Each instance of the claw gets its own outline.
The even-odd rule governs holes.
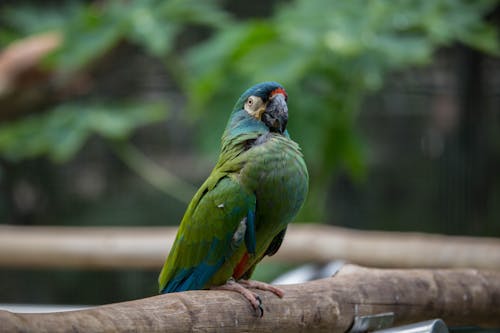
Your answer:
[[[262,301],[259,295],[255,295],[258,302],[258,308],[254,310],[258,311],[257,312],[257,316],[260,318],[262,318],[264,313],[264,309],[262,305]]]

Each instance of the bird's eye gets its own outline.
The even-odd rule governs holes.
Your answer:
[[[266,109],[262,107],[264,106],[264,104],[261,98],[257,96],[249,96],[245,102],[244,108],[249,114],[254,116],[255,117],[260,119],[260,117],[261,113]]]

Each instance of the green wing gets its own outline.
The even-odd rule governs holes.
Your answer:
[[[240,185],[236,178],[230,175],[218,173],[216,169],[198,191],[189,206],[181,223],[175,242],[159,277],[160,292],[164,293],[198,289],[203,289],[209,280],[214,276],[224,263],[244,241],[249,251],[255,247],[254,220],[256,200],[255,195]]]

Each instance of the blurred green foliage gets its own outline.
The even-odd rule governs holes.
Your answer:
[[[214,1],[176,0],[163,1],[159,0],[150,0],[132,1],[124,5],[123,1],[115,0],[88,3],[71,1],[65,5],[49,6],[42,8],[31,5],[23,5],[5,8],[1,14],[1,18],[7,27],[2,33],[4,43],[19,37],[42,32],[56,30],[64,33],[65,41],[61,48],[49,58],[49,65],[59,70],[75,70],[81,68],[113,48],[118,42],[126,40],[144,48],[149,53],[162,57],[169,53],[175,45],[175,39],[186,25],[190,24],[203,25],[210,27],[221,27],[227,20],[227,15],[215,6]]]
[[[174,41],[186,23],[204,24],[210,26],[220,26],[225,20],[225,14],[219,10],[209,1],[163,1],[147,0],[127,3],[125,7],[122,1],[110,1],[87,4],[79,2],[70,2],[64,6],[42,8],[31,6],[20,6],[5,8],[0,15],[7,28],[3,29],[4,43],[24,36],[47,31],[58,31],[63,33],[64,41],[58,49],[48,56],[44,64],[46,68],[57,72],[63,79],[93,63],[115,47],[119,42],[128,41],[144,48],[146,52],[156,56],[166,56],[172,51]],[[47,111],[44,115],[27,117],[19,121],[5,125],[0,130],[0,153],[10,159],[30,158],[37,155],[46,154],[58,161],[65,161],[74,155],[91,132],[95,132],[109,138],[124,137],[129,135],[133,129],[148,123],[164,120],[167,114],[159,109],[167,106],[153,105],[148,101],[119,107],[102,104],[68,103]]]
[[[146,124],[164,119],[166,115],[166,105],[158,103],[141,103],[136,105],[121,105],[117,106],[84,104],[86,105],[72,104],[58,106],[50,112],[26,116],[22,120],[0,125],[0,147],[3,157],[13,162],[45,155],[57,162],[65,162],[77,153],[90,135],[95,133],[107,139],[116,140],[125,140],[135,128]]]
[[[280,81],[289,92],[290,132],[293,138],[302,145],[311,175],[311,188],[306,207],[302,211],[301,220],[319,221],[324,220],[326,194],[333,177],[340,168],[347,170],[354,178],[361,179],[365,173],[366,157],[363,141],[355,126],[356,116],[364,95],[381,88],[385,77],[390,72],[407,66],[427,64],[436,48],[461,42],[486,52],[499,54],[498,32],[483,19],[497,1],[452,1],[446,0],[424,1],[393,1],[379,0],[365,1],[297,0],[286,6],[279,6],[272,17],[233,23],[230,29],[221,30],[206,42],[189,51],[191,99],[193,109],[205,111],[199,116],[204,119],[201,136],[208,147],[216,146],[217,135],[212,128],[221,128],[229,110],[238,94],[253,83],[266,80]]]
[[[44,8],[31,5],[23,5],[3,8],[0,15],[4,27],[0,32],[0,43],[4,44],[29,35],[50,31],[57,31],[63,34],[63,44],[43,60],[43,68],[54,73],[59,86],[63,86],[74,75],[91,67],[121,43],[127,42],[140,47],[149,55],[162,58],[173,76],[179,71],[175,57],[169,57],[175,46],[176,39],[187,24],[203,25],[209,27],[221,27],[226,20],[226,14],[217,8],[212,1],[146,0],[129,2],[125,6],[121,0],[88,3],[72,1],[60,6],[48,6]],[[77,153],[91,134],[98,134],[107,139],[126,139],[139,127],[166,119],[169,101],[136,100],[128,104],[118,101],[122,105],[118,107],[116,101],[96,101],[93,96],[88,103],[84,97],[77,101],[66,101],[37,115],[30,115],[4,125],[0,127],[0,154],[9,160],[14,161],[46,155],[56,162],[65,162]],[[145,157],[122,145],[117,151],[119,156],[145,179],[152,182],[150,163]],[[176,187],[167,191],[163,183],[184,186],[184,192],[192,194],[192,190],[181,181],[176,179],[167,172],[162,173],[156,172],[158,186],[176,198],[187,198],[186,194],[176,194]]]
[[[126,2],[111,0],[87,4],[72,2],[62,8],[15,7],[5,10],[1,15],[7,26],[0,35],[2,40],[48,30],[57,30],[64,33],[64,44],[46,60],[45,66],[66,75],[84,68],[114,48],[123,40],[141,47],[147,53],[163,60],[166,69],[188,98],[192,118],[198,122],[198,135],[201,146],[215,155],[219,145],[219,138],[233,104],[242,91],[257,82],[267,80],[280,81],[287,88],[290,98],[290,134],[303,148],[311,172],[311,191],[301,220],[324,221],[326,192],[338,170],[345,169],[357,180],[365,175],[366,155],[364,143],[355,123],[360,104],[365,95],[382,87],[385,77],[389,72],[406,67],[428,63],[437,48],[459,42],[493,54],[499,54],[498,32],[483,19],[498,2],[493,0],[468,1],[464,0],[400,1],[375,0],[369,1],[295,0],[284,6],[281,2],[271,17],[237,21],[213,1],[150,0]],[[91,132],[97,132],[105,137],[128,136],[135,128],[146,123],[164,120],[168,113],[158,113],[156,108],[136,106],[118,111],[79,103],[55,107],[40,118],[28,117],[3,127],[0,134],[0,154],[10,158],[25,158],[40,154],[47,154],[60,162],[71,158]],[[187,25],[201,25],[214,30],[212,36],[204,42],[186,48],[178,38]],[[100,121],[114,116],[117,121]],[[62,138],[58,144],[51,143]]]

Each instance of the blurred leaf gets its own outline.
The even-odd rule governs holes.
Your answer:
[[[0,127],[0,154],[6,158],[13,161],[45,155],[57,162],[64,162],[71,158],[82,146],[91,134],[96,133],[108,139],[125,139],[138,127],[151,123],[163,120],[166,115],[166,106],[162,104],[131,104],[119,106],[66,104],[62,105],[51,111],[40,115],[32,115],[16,122],[8,123]]]
[[[126,23],[122,17],[110,15],[95,7],[88,7],[78,12],[71,25],[66,25],[64,32],[64,42],[60,48],[49,58],[48,64],[60,70],[67,71],[73,71],[86,65],[95,59],[101,56],[116,45],[122,37],[126,28]]]
[[[167,1],[149,0],[147,1],[132,2],[131,8],[124,9],[122,3],[117,3],[113,8],[122,16],[128,16],[130,23],[130,30],[128,34],[129,38],[136,43],[143,46],[152,54],[158,56],[163,56],[171,51],[175,38],[180,32],[182,27],[187,24],[200,24],[215,27],[223,26],[228,20],[227,15],[216,7],[214,1],[183,1],[173,0]],[[126,10],[126,15],[119,12]]]
[[[13,30],[22,36],[30,35],[58,29],[67,24],[70,18],[74,18],[84,7],[83,3],[76,1],[66,1],[57,5],[44,4],[43,9],[36,6],[25,4],[20,4],[13,6],[6,6],[1,9],[0,14],[0,18],[3,24]]]
[[[500,46],[498,42],[497,42],[499,37],[498,32],[494,27],[485,25],[478,25],[472,29],[474,30],[464,32],[464,35],[460,37],[461,41],[481,51],[495,55],[500,55]]]
[[[144,45],[148,52],[159,57],[169,51],[170,51],[174,38],[179,31],[180,26],[169,23],[162,22],[159,18],[158,12],[153,12],[146,7],[135,4],[131,10],[130,14],[131,24],[130,37],[135,43]]]

